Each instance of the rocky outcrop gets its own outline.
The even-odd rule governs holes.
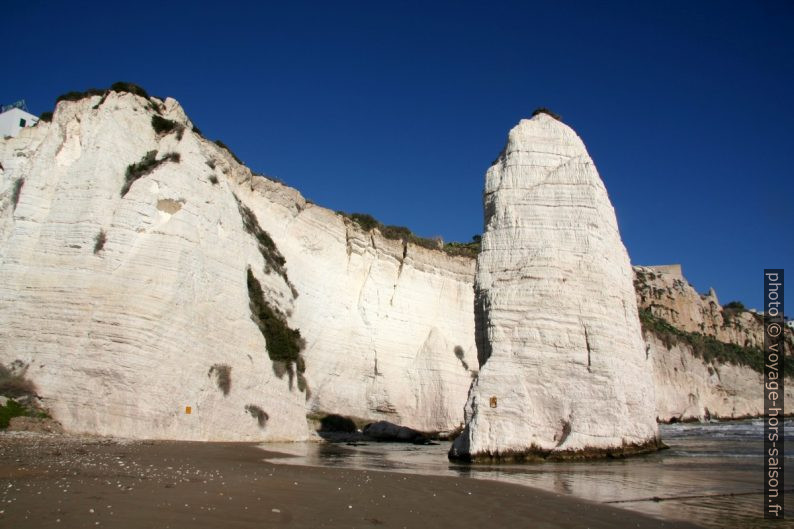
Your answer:
[[[656,395],[657,415],[659,422],[667,422],[739,419],[762,416],[764,412],[763,389],[763,373],[737,363],[704,360],[695,353],[692,346],[683,341],[674,343],[666,342],[651,331],[645,331],[645,337],[649,357],[653,362],[653,372]],[[794,412],[794,379],[785,377],[785,414],[790,415]]]
[[[449,457],[476,460],[628,454],[656,448],[658,443],[650,359],[646,356],[637,313],[632,270],[618,230],[615,214],[593,163],[575,132],[551,116],[541,113],[511,129],[504,151],[487,173],[485,187],[485,228],[475,281],[477,334],[480,372],[471,389],[466,407],[466,428],[454,444]]]
[[[387,421],[380,421],[367,425],[363,428],[362,432],[365,437],[372,440],[380,442],[396,442],[420,444],[424,444],[428,442],[428,438],[420,432],[413,429],[391,423]]]
[[[48,418],[44,418],[21,416],[10,418],[10,423],[8,427],[8,431],[19,431],[45,433],[63,433],[63,428],[58,422]]]
[[[745,366],[706,361],[685,345],[646,334],[649,361],[625,352],[636,349],[633,300],[625,291],[625,259],[611,206],[580,140],[569,129],[543,115],[517,126],[504,154],[489,173],[486,217],[493,229],[484,242],[483,261],[496,267],[480,279],[475,308],[473,259],[449,255],[361,224],[304,199],[296,190],[246,169],[227,148],[198,134],[176,100],[151,98],[141,91],[122,86],[114,90],[71,94],[58,104],[51,124],[43,121],[0,143],[0,364],[17,366],[36,385],[36,401],[69,431],[134,437],[209,440],[297,440],[315,438],[319,418],[336,414],[355,418],[358,424],[385,421],[425,433],[445,435],[461,426],[469,388],[481,362],[491,371],[472,387],[467,413],[480,428],[467,430],[468,446],[494,453],[526,449],[526,439],[541,453],[641,444],[655,435],[638,404],[653,393],[636,369],[654,364],[660,419],[756,414],[760,407],[754,388],[756,373]],[[756,315],[719,307],[716,297],[700,297],[674,269],[668,276],[648,270],[637,288],[640,306],[690,332],[707,332],[741,346],[760,344]],[[524,244],[513,258],[498,257],[518,240]],[[530,422],[516,422],[531,401]],[[480,320],[479,348],[475,347],[475,318]],[[625,417],[640,417],[631,432]],[[538,289],[517,288],[526,281]]]
[[[760,315],[737,306],[721,306],[713,289],[702,296],[687,282],[680,271],[657,267],[635,267],[635,284],[647,353],[652,362],[658,421],[665,422],[716,419],[736,419],[761,416],[764,412],[763,387],[763,321]],[[794,413],[794,380],[789,375],[785,381],[785,414]],[[791,366],[792,337],[790,329],[783,333],[787,353],[785,362]]]
[[[680,266],[672,271],[665,267],[636,266],[635,271],[635,283],[638,307],[684,331],[698,333],[713,337],[722,342],[735,344],[744,347],[763,348],[763,315],[746,309],[742,306],[721,305],[713,288],[706,294],[699,294],[683,276]],[[787,326],[784,330],[784,348],[787,355],[794,354],[794,332]]]
[[[251,201],[263,227],[273,236],[287,261],[291,280],[300,294],[291,319],[306,339],[306,375],[311,393],[307,407],[311,413],[335,413],[372,421],[385,420],[424,432],[443,432],[455,429],[463,422],[463,404],[477,366],[472,313],[474,261],[384,237],[376,230],[365,232],[355,223],[331,211],[303,201],[296,190],[258,178],[253,191],[259,198]]]
[[[24,364],[45,405],[66,430],[131,437],[209,440],[300,440],[315,436],[307,424],[306,414],[339,413],[373,421],[385,419],[424,431],[452,430],[462,422],[462,407],[476,362],[473,332],[473,262],[367,232],[342,216],[308,202],[295,190],[249,171],[228,150],[200,136],[175,99],[149,98],[143,91],[122,89],[71,96],[58,104],[52,121],[22,131],[18,138],[0,140],[0,362]]]

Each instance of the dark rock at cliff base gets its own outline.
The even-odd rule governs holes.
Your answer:
[[[419,444],[425,444],[429,443],[429,439],[419,431],[403,426],[398,425],[387,421],[378,421],[364,427],[363,433],[366,437],[379,442],[399,442]]]
[[[63,433],[63,428],[58,422],[50,418],[45,418],[20,416],[11,418],[8,429],[10,431],[19,431],[45,433]]]

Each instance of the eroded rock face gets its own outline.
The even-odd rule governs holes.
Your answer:
[[[67,431],[136,437],[188,439],[305,439],[305,394],[290,389],[287,380],[274,374],[263,337],[252,320],[246,272],[249,266],[260,280],[274,309],[286,313],[294,309],[294,297],[282,276],[267,272],[264,258],[251,234],[244,229],[236,201],[234,179],[247,176],[222,149],[198,136],[174,99],[158,103],[163,116],[185,127],[183,133],[157,134],[152,127],[153,102],[130,93],[111,92],[106,96],[59,103],[52,122],[23,131],[18,138],[0,142],[0,194],[25,179],[16,201],[3,200],[0,209],[0,359],[7,363],[18,360],[28,366],[26,374],[35,384],[44,404]],[[229,365],[233,390],[225,396],[209,371],[214,364]],[[128,167],[144,161],[152,151],[153,169],[124,187]],[[270,418],[264,428],[245,409],[250,405],[261,407]],[[212,185],[209,177],[229,175],[222,185]],[[206,163],[215,159],[215,169]]]
[[[611,206],[581,142],[571,130],[543,115],[518,125],[504,154],[489,173],[486,212],[489,224],[475,304],[474,262],[367,232],[343,216],[308,202],[294,189],[250,172],[224,149],[196,134],[178,102],[114,92],[60,103],[54,117],[0,144],[0,364],[23,366],[52,415],[69,431],[136,437],[207,440],[301,440],[315,436],[305,417],[337,413],[367,422],[387,421],[420,431],[444,434],[461,426],[469,387],[480,362],[491,372],[473,387],[467,413],[474,425],[462,439],[484,453],[524,452],[533,442],[540,453],[641,444],[656,432],[642,419],[632,427],[627,417],[644,417],[638,393],[652,399],[653,389],[643,389],[653,367],[625,351],[636,349],[633,292],[626,297],[623,252]],[[705,408],[724,417],[759,411],[754,382],[745,385],[742,366],[726,370],[691,361],[685,350],[662,349],[650,338],[648,356],[655,364],[660,417],[703,417]],[[750,313],[734,314],[728,323],[716,304],[675,279],[660,276],[638,290],[640,303],[688,330],[712,329],[719,338],[741,344],[759,342]],[[304,346],[299,355],[274,362],[268,351],[268,341],[251,313],[268,314],[249,286],[257,284],[264,302],[300,335]],[[152,152],[153,168],[125,186],[126,169],[147,159]],[[155,109],[180,126],[159,135],[152,126]]]
[[[749,364],[753,357],[762,357],[763,337],[763,319],[761,315],[739,308],[728,308],[721,306],[713,289],[706,294],[699,294],[686,280],[678,267],[635,267],[635,285],[639,309],[669,324],[674,330],[656,328],[652,319],[645,325],[644,334],[648,356],[652,361],[658,420],[664,422],[716,419],[736,419],[761,416],[764,412],[762,387],[763,375],[757,362],[755,371]],[[686,339],[699,335],[712,338],[725,344],[733,344],[745,349],[734,354],[733,361],[711,357],[705,358],[693,347],[701,341]],[[785,414],[791,414],[794,408],[794,379],[785,377]],[[794,347],[791,331],[787,328],[784,332],[784,348],[788,357]],[[720,344],[712,344],[712,354],[720,348]]]
[[[307,424],[306,413],[339,413],[373,421],[384,419],[425,431],[454,430],[463,420],[462,406],[472,375],[459,358],[476,368],[472,309],[473,262],[369,234],[334,212],[308,203],[296,190],[250,172],[226,150],[197,134],[177,101],[150,99],[122,91],[59,102],[52,123],[42,122],[0,145],[0,363],[22,362],[49,412],[69,431],[134,437],[209,440],[303,440],[315,435]],[[286,326],[268,341],[266,320],[273,315],[283,317]],[[155,132],[151,120],[156,113],[177,124],[168,131]],[[301,352],[286,343],[296,337],[288,329],[300,332]],[[135,179],[124,182],[132,165]]]
[[[263,227],[272,235],[287,260],[290,277],[299,293],[291,320],[306,339],[306,375],[311,393],[307,406],[311,413],[338,414],[373,421],[383,420],[425,432],[446,432],[459,427],[463,421],[463,406],[477,363],[474,341],[473,290],[474,261],[384,238],[376,230],[367,234],[349,220],[329,210],[304,201],[297,191],[263,179],[256,179],[253,192],[262,198],[250,201]]]
[[[421,433],[413,429],[393,424],[387,421],[380,421],[365,426],[363,430],[363,435],[367,438],[381,442],[402,442],[418,444],[423,444],[428,442],[427,438]]]
[[[697,421],[713,419],[740,419],[763,416],[764,412],[763,391],[763,374],[746,366],[724,362],[710,362],[695,355],[691,347],[684,342],[669,344],[660,339],[651,332],[646,332],[645,337],[649,355],[654,365],[653,374],[655,382],[657,415],[660,422]],[[794,411],[794,380],[786,376],[785,385],[785,415],[791,415]]]
[[[573,130],[544,113],[523,121],[510,131],[506,148],[485,176],[485,228],[475,281],[478,349],[481,367],[466,404],[466,427],[450,452],[450,457],[475,460],[633,453],[658,447],[651,362],[647,358],[638,320],[631,265],[619,234],[616,218],[603,184],[583,144]]]
[[[10,420],[8,428],[9,431],[19,431],[45,433],[62,433],[63,431],[61,425],[52,419],[20,416],[12,418]]]
[[[638,306],[681,330],[711,336],[722,342],[735,344],[744,347],[762,348],[764,339],[763,318],[761,314],[737,308],[722,307],[715,291],[711,288],[707,294],[699,294],[682,274],[679,266],[676,274],[663,267],[635,266],[634,270]],[[784,350],[787,355],[794,354],[794,333],[790,327],[784,327],[783,340]]]

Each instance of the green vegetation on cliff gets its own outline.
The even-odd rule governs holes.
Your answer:
[[[151,173],[160,165],[166,162],[172,162],[179,163],[181,158],[179,153],[173,152],[165,154],[162,158],[156,159],[157,151],[153,150],[147,152],[139,162],[131,164],[127,167],[125,174],[125,181],[121,190],[121,198],[126,195],[135,181]]]
[[[540,107],[533,110],[532,117],[542,113],[547,115],[561,122],[563,121],[561,116],[556,113],[545,107]]]
[[[62,94],[56,98],[56,104],[61,101],[78,101],[91,96],[99,95],[104,96],[110,91],[131,93],[137,95],[146,99],[150,98],[149,94],[140,86],[133,83],[120,81],[113,83],[109,89],[104,89],[90,88],[81,92],[77,91],[72,91]]]
[[[0,396],[4,397],[5,402],[0,407],[0,429],[7,429],[13,417],[24,417],[49,418],[48,414],[35,403],[37,398],[35,385],[24,376],[24,369],[10,369],[4,365],[0,363]]]
[[[297,297],[297,293],[289,280],[286,269],[286,260],[279,250],[268,232],[261,227],[254,212],[249,208],[233,193],[233,197],[237,203],[244,229],[249,234],[257,241],[257,246],[262,257],[265,263],[265,272],[269,274],[274,271],[281,276],[291,289],[294,297]]]
[[[181,140],[183,135],[184,129],[183,125],[172,120],[167,119],[157,115],[153,115],[151,120],[152,126],[156,134],[161,135],[166,135],[175,132],[178,140]]]
[[[674,326],[662,318],[655,316],[649,309],[639,309],[639,315],[643,330],[654,335],[665,344],[668,349],[676,345],[683,344],[691,348],[695,356],[702,359],[707,363],[729,363],[748,367],[763,374],[764,368],[764,355],[761,349],[754,347],[743,347],[736,344],[722,342],[713,337],[698,333],[684,331]],[[784,356],[783,367],[784,376],[794,376],[794,358]]]
[[[302,354],[305,344],[299,330],[289,327],[285,315],[266,301],[261,285],[249,267],[247,271],[247,284],[249,296],[249,305],[251,312],[251,318],[256,324],[266,341],[266,348],[275,373],[281,378],[284,373],[289,373],[290,387],[297,371],[298,389],[303,392],[307,390],[307,386],[304,374],[306,367]]]
[[[450,242],[445,244],[443,249],[447,254],[455,256],[463,256],[472,258],[476,258],[481,249],[481,236],[477,235],[472,237],[472,241],[467,243],[457,242]]]
[[[337,211],[338,214],[350,220],[364,231],[368,232],[377,229],[386,239],[399,240],[405,243],[411,243],[429,249],[442,251],[452,256],[461,256],[475,258],[480,251],[480,235],[474,236],[472,242],[467,243],[457,242],[444,243],[440,237],[428,238],[417,236],[408,227],[383,224],[371,215],[364,213],[354,213],[348,214],[342,211]]]

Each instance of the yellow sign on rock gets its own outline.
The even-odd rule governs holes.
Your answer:
[[[190,414],[192,413],[192,407],[190,406],[186,406],[185,409],[185,413],[189,415]]]

